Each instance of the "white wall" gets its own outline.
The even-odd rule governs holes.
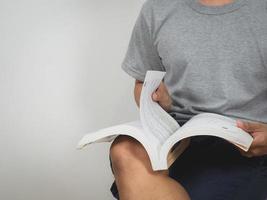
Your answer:
[[[113,179],[109,166],[108,154],[109,144],[98,144],[87,148],[83,151],[77,151],[75,147],[79,139],[86,133],[107,126],[136,119],[138,115],[134,102],[132,89],[134,80],[121,70],[120,65],[125,54],[132,29],[142,3],[140,0],[15,0],[0,0],[0,200],[100,200],[113,199],[109,191],[110,185]]]

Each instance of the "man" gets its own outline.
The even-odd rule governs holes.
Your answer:
[[[164,80],[152,96],[153,100],[157,102],[177,120],[180,126],[196,114],[203,112],[212,112],[221,114],[237,119],[237,126],[251,134],[254,139],[251,147],[248,152],[239,151],[231,144],[221,139],[212,137],[200,137],[192,138],[191,143],[185,151],[175,162],[168,171],[153,171],[148,157],[142,145],[132,138],[125,136],[118,137],[111,146],[110,155],[116,183],[112,187],[113,195],[122,200],[184,200],[188,199],[205,200],[223,199],[228,200],[248,199],[263,200],[267,199],[267,55],[267,0],[147,0],[143,6],[134,27],[126,56],[122,65],[123,70],[136,79],[134,92],[136,102],[138,106],[142,84],[147,70],[154,70],[167,71]]]

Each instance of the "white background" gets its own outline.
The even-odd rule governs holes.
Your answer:
[[[0,0],[0,200],[108,200],[112,198],[109,188],[113,180],[108,158],[109,144],[99,144],[87,147],[83,152],[75,149],[77,143],[84,134],[104,127],[136,119],[139,115],[133,99],[133,86],[134,80],[123,71],[120,67],[126,51],[133,26],[142,4],[142,0],[13,0]]]

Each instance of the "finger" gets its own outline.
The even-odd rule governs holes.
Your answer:
[[[159,93],[161,86],[162,88],[161,84],[162,86],[162,82],[161,82],[157,89],[152,93],[152,100],[157,101],[159,101],[160,95],[160,91]]]
[[[165,105],[160,104],[162,108],[166,111],[169,111],[171,107],[171,104],[163,104]]]
[[[155,102],[156,100],[164,110],[169,110],[171,108],[172,100],[164,83],[162,81],[156,91],[152,94],[152,98]]]
[[[261,141],[262,143],[261,138],[260,140],[257,136],[256,138],[253,138],[253,140],[248,151],[245,153],[251,154],[253,154],[258,150],[254,150],[259,148],[262,147]]]
[[[162,82],[161,82],[157,90],[161,92],[162,92],[167,89],[166,88],[166,87],[164,83]]]
[[[253,155],[250,151],[245,152],[244,150],[238,148],[239,151],[242,156],[250,158],[254,156]]]
[[[172,101],[168,100],[169,101],[160,101],[158,102],[159,104],[165,111],[169,111],[171,109]]]
[[[164,83],[161,83],[160,87],[159,87],[157,92],[161,94],[161,100],[163,101],[170,102],[170,96],[166,86]]]
[[[157,90],[153,93],[155,93],[154,98],[156,101],[164,102],[168,100],[168,94],[162,90]]]
[[[168,98],[168,95],[167,98],[163,95],[157,92],[155,92],[152,94],[152,98],[154,102],[155,101],[158,102],[161,106],[162,107],[165,109],[166,107],[166,109],[170,107],[168,106],[170,106],[172,101]]]
[[[253,141],[251,145],[252,148],[259,147],[263,147],[267,146],[266,141],[265,135],[263,134],[252,133],[253,139]]]
[[[167,101],[163,99],[165,98],[163,94],[157,91],[153,93],[152,96],[153,101],[159,102],[158,103],[162,106],[164,106],[168,104],[168,102],[165,102]]]
[[[238,149],[238,150],[242,156],[247,157],[251,157],[252,155],[247,152],[246,152],[243,150],[239,148]]]
[[[168,105],[171,101],[171,98],[168,92],[166,90],[164,96],[164,101],[168,103]]]
[[[255,148],[250,151],[249,154],[253,156],[253,157],[265,155],[267,152],[266,151],[266,147],[262,148],[263,147],[257,147],[259,148]]]
[[[262,127],[262,125],[260,123],[256,122],[249,122],[247,121],[237,120],[237,127],[238,127],[246,131],[247,132],[253,132],[261,129]]]
[[[247,152],[242,155],[248,158],[252,158],[253,156],[254,155],[248,152]]]
[[[255,138],[254,139],[248,151],[245,151],[237,147],[236,147],[241,154],[242,155],[246,157],[247,157],[251,158],[249,157],[261,156],[267,154],[267,147],[264,143],[264,145],[261,144],[261,139]]]
[[[162,81],[157,89],[158,92],[163,93],[168,93],[168,91],[166,86]]]
[[[265,146],[260,148],[259,149],[259,150],[257,154],[257,156],[267,156],[267,146]]]
[[[266,144],[265,146],[264,137],[263,139],[262,135],[258,135],[260,136],[254,137],[252,142],[248,151],[246,152],[240,149],[238,149],[242,155],[246,156],[247,157],[258,156],[260,154],[261,150],[261,148],[265,148]]]
[[[157,93],[155,91],[152,95],[152,99],[155,101],[159,101],[159,98]]]

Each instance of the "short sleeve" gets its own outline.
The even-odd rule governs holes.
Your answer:
[[[125,57],[122,63],[121,68],[128,74],[137,80],[144,81],[145,75],[147,70],[152,70],[165,71],[163,66],[160,58],[158,54],[156,46],[154,45],[152,29],[153,19],[151,13],[151,5],[146,1],[143,5],[135,23],[130,39]]]

